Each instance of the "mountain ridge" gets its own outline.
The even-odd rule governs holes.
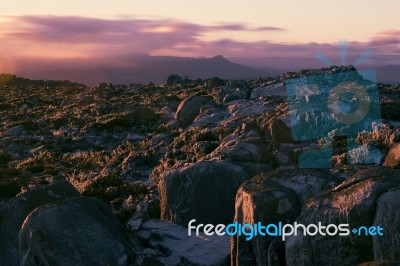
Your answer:
[[[121,83],[125,84],[130,83],[147,83],[152,82],[160,84],[165,82],[167,78],[170,74],[177,74],[181,76],[188,76],[190,79],[219,77],[226,79],[249,79],[261,77],[274,76],[279,72],[265,71],[232,62],[220,55],[209,58],[198,58],[142,55],[120,55],[112,57],[105,57],[91,60],[85,59],[54,60],[40,61],[17,61],[17,75],[29,78],[59,80],[69,80],[90,85],[96,85],[102,82]]]
[[[293,68],[281,69],[278,64],[274,65],[277,68],[272,68],[267,64],[255,65],[251,65],[249,60],[243,63],[237,63],[233,58],[228,59],[221,55],[217,55],[212,57],[202,57],[196,58],[188,57],[166,56],[154,56],[147,54],[120,54],[118,55],[100,57],[95,59],[89,58],[79,58],[59,60],[45,59],[15,60],[16,68],[15,74],[21,76],[32,79],[59,80],[68,80],[93,86],[103,82],[120,84],[139,83],[145,84],[152,82],[158,84],[164,83],[169,75],[175,74],[192,79],[205,79],[214,77],[218,77],[226,79],[255,79],[259,77],[273,77],[288,71],[293,71]],[[376,70],[379,83],[386,83],[393,84],[400,83],[400,66],[396,65],[386,65],[388,66],[367,67]],[[319,69],[314,67],[309,67],[305,66],[296,69]]]

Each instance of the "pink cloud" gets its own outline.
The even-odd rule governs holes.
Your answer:
[[[393,45],[399,47],[400,43],[400,31],[387,31],[379,34],[371,39],[370,44],[374,46],[382,46]]]
[[[124,19],[114,20],[80,17],[32,16],[10,16],[5,18],[10,22],[0,26],[0,35],[2,39],[0,50],[5,55],[11,56],[50,57],[93,57],[123,54],[144,53],[156,55],[211,56],[218,54],[233,58],[237,57],[257,59],[270,57],[279,58],[307,58],[314,60],[315,52],[321,52],[334,60],[340,58],[338,44],[316,43],[275,43],[268,40],[262,41],[240,41],[226,37],[219,40],[205,41],[203,35],[212,32],[220,32],[222,36],[229,36],[229,32],[257,32],[261,31],[285,33],[286,29],[270,26],[252,27],[245,24],[229,23],[223,23],[215,25],[203,25],[181,21],[160,19],[156,20],[138,19]],[[385,60],[385,55],[399,55],[399,31],[388,31],[372,37],[369,42],[350,42],[348,55],[351,60],[355,59],[367,49],[372,49],[376,61]]]
[[[116,44],[124,44],[126,50],[135,49],[141,52],[150,53],[154,50],[165,47],[172,47],[178,44],[197,43],[200,35],[209,32],[236,31],[282,31],[284,30],[276,27],[262,27],[252,28],[245,25],[235,24],[225,24],[212,26],[208,26],[172,20],[148,20],[138,19],[110,20],[80,17],[29,16],[19,16],[15,17],[11,17],[14,26],[11,28],[0,28],[1,35],[5,41],[23,41],[32,45],[39,44],[97,44],[99,47],[104,46],[109,46],[111,50],[107,52],[113,53],[112,47]],[[157,30],[157,29],[167,28],[170,30]]]

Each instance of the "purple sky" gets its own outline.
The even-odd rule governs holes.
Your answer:
[[[267,66],[281,69],[324,66],[314,58],[317,52],[324,54],[335,64],[340,64],[340,56],[338,43],[298,42],[280,42],[265,40],[239,40],[233,37],[240,33],[251,33],[263,35],[285,34],[289,29],[272,26],[253,26],[243,23],[217,23],[213,25],[206,25],[174,19],[143,19],[127,18],[113,19],[65,16],[25,15],[8,15],[1,17],[0,34],[2,41],[0,45],[0,72],[17,72],[22,66],[17,63],[22,60],[28,60],[32,62],[39,60],[71,58],[84,58],[88,61],[104,57],[111,58],[118,55],[141,54],[198,57],[211,57],[217,55],[221,55],[236,62],[252,66]],[[386,30],[371,36],[367,41],[353,41],[348,38],[347,64],[353,63],[362,54],[367,50],[371,49],[373,56],[363,63],[367,66],[377,66],[394,64],[400,66],[400,30]]]

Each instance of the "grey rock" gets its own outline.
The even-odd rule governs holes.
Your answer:
[[[161,207],[161,218],[165,220],[174,222],[178,224],[186,226],[191,219],[195,219],[200,223],[222,224],[227,224],[232,221],[234,214],[234,202],[236,191],[242,182],[250,178],[243,168],[225,161],[218,161],[216,162],[201,162],[185,167],[169,171],[161,175],[158,185],[158,190],[160,195]]]
[[[206,126],[211,124],[212,123],[216,124],[223,120],[223,119],[227,117],[227,112],[222,110],[220,111],[214,112],[210,112],[200,113],[199,116],[197,116],[191,126],[195,127],[202,126]]]
[[[215,105],[215,103],[211,97],[207,96],[190,96],[182,101],[179,105],[177,110],[175,114],[175,119],[177,119],[182,125],[186,126],[192,123],[196,116],[199,115],[200,111],[201,108],[206,105]]]
[[[195,265],[202,266],[211,265],[215,266],[222,265],[229,265],[229,257],[230,253],[228,236],[218,236],[216,235],[208,236],[201,232],[199,236],[195,236],[195,232],[192,232],[190,237],[188,234],[188,229],[178,225],[163,221],[157,220],[150,220],[142,224],[138,232],[138,237],[144,246],[157,251],[151,254],[151,257],[163,265]]]
[[[1,202],[0,207],[0,265],[5,265],[10,266],[15,265],[19,265],[19,253],[18,249],[19,246],[18,235],[20,228],[24,221],[31,211],[42,205],[54,202],[67,198],[80,196],[80,195],[71,184],[65,181],[60,181],[36,190],[26,192],[9,201]]]
[[[292,222],[300,212],[300,206],[294,192],[290,189],[284,187],[273,181],[265,180],[262,185],[253,184],[253,180],[246,182],[241,186],[236,195],[235,218],[234,220],[240,224],[256,224],[260,222],[264,224],[283,222]],[[269,249],[274,240],[273,238],[266,236],[256,237],[247,242],[246,236],[238,235],[232,238],[231,245],[231,265],[267,265],[269,254]]]
[[[293,167],[288,167],[284,168],[280,168],[270,173],[264,174],[253,178],[255,182],[262,182],[262,180],[268,180],[276,182],[280,185],[287,188],[293,190],[301,204],[305,202],[310,198],[320,194],[333,188],[337,185],[343,181],[343,178],[336,176],[338,175],[333,174],[326,170],[320,169],[301,169]]]
[[[400,206],[400,187],[395,190],[387,192],[382,195],[377,202],[376,212],[373,225],[378,225],[384,228],[384,236],[373,236],[372,239],[374,254],[374,259],[377,260],[400,261],[400,254],[399,250],[395,248],[400,242],[400,212],[399,214]]]
[[[278,222],[287,223],[294,222],[300,213],[303,202],[308,198],[335,186],[341,180],[326,171],[322,170],[287,168],[277,170],[272,172],[256,176],[242,184],[238,191],[236,196],[235,213],[235,221],[242,224],[248,223],[253,224],[260,222],[265,225],[271,223],[277,224]],[[263,237],[255,237],[251,240],[247,241],[244,236],[237,236],[232,238],[231,245],[231,265],[275,265],[280,262],[282,266],[285,259],[284,243],[275,237],[261,236]]]
[[[274,108],[264,103],[258,101],[250,100],[243,100],[241,101],[237,101],[228,103],[226,106],[230,114],[233,118],[236,118],[246,116],[255,116],[263,113],[269,110],[273,110]]]
[[[322,225],[333,224],[349,224],[350,228],[357,228],[361,226],[371,227],[374,222],[374,212],[379,196],[391,188],[399,186],[400,182],[400,171],[379,167],[375,167],[357,173],[344,181],[329,192],[307,200],[300,216],[296,221],[302,224],[317,224],[322,221]],[[289,236],[285,244],[286,256],[286,262],[288,266],[293,265],[356,265],[365,262],[370,261],[374,259],[372,237],[364,235],[360,236],[352,234],[348,236],[337,236],[326,237],[318,235],[312,236],[304,236],[301,232],[296,236]],[[382,244],[388,243],[383,241]]]
[[[131,250],[123,228],[108,206],[100,200],[95,198],[80,197],[78,198],[69,199],[59,203],[49,204],[38,208],[27,217],[21,229],[19,239],[20,245],[21,265],[55,265],[129,265],[134,259],[133,254]]]
[[[264,87],[260,87],[253,89],[253,90],[250,97],[252,99],[254,99],[262,97],[274,96],[287,97],[287,95],[284,83],[276,83],[278,84],[274,84]]]

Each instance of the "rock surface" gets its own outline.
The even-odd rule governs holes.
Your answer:
[[[269,85],[265,87],[258,87],[254,89],[253,90],[250,97],[252,99],[262,97],[274,96],[287,97],[285,86],[283,83],[279,83],[275,84]]]
[[[178,225],[158,220],[150,220],[142,224],[138,232],[138,236],[144,246],[152,249],[144,251],[145,255],[144,262],[149,261],[149,265],[174,265],[203,265],[216,266],[229,265],[229,256],[230,252],[229,245],[229,237],[225,236],[208,236],[203,233],[196,237],[194,232],[188,237],[188,229]]]
[[[294,222],[300,213],[303,202],[310,197],[317,195],[334,186],[342,180],[327,171],[319,170],[303,170],[292,168],[287,168],[254,177],[241,185],[236,195],[235,220],[241,224],[255,224],[259,222],[266,224],[290,223]],[[231,265],[269,265],[268,261],[273,260],[277,261],[278,265],[284,265],[285,261],[285,247],[283,242],[277,237],[265,236],[255,237],[249,242],[244,235],[233,237],[231,241]]]
[[[161,218],[181,225],[186,226],[191,219],[196,219],[198,223],[206,223],[217,224],[221,223],[226,224],[232,221],[234,214],[234,200],[236,191],[242,182],[249,178],[248,174],[241,167],[225,161],[220,161],[216,162],[202,162],[179,169],[172,170],[162,175],[158,184],[158,189],[160,194],[161,206]]]
[[[293,141],[291,130],[287,125],[282,119],[275,119],[272,123],[270,127],[272,139],[272,143],[274,144],[287,143],[292,143]]]
[[[175,115],[175,119],[176,119],[184,125],[187,125],[191,123],[200,112],[200,109],[204,106],[209,105],[213,105],[215,104],[212,98],[207,96],[192,96],[183,100],[178,107],[178,108]]]
[[[333,148],[333,167],[327,175],[296,168],[303,151],[325,148],[333,135],[344,133],[339,130],[329,132],[328,137],[292,142],[288,118],[294,111],[302,121],[317,121],[314,110],[320,103],[299,106],[298,110],[293,110],[293,103],[288,102],[285,87],[290,79],[333,74],[346,77],[348,71],[355,71],[353,66],[334,67],[285,73],[274,78],[260,78],[256,80],[224,80],[217,78],[194,80],[173,74],[164,85],[143,84],[116,85],[105,83],[92,87],[66,81],[29,80],[9,75],[0,75],[0,203],[1,207],[22,191],[32,190],[57,180],[69,180],[82,195],[98,197],[109,205],[122,223],[134,219],[134,235],[142,222],[150,218],[160,218],[163,209],[163,217],[185,225],[190,216],[213,222],[232,222],[235,210],[235,195],[242,182],[256,176],[264,176],[244,190],[238,198],[236,211],[244,217],[254,209],[255,217],[262,214],[253,206],[258,205],[272,217],[305,220],[315,214],[320,219],[327,219],[325,211],[339,221],[336,213],[348,211],[329,206],[338,201],[333,195],[347,196],[350,202],[357,196],[363,208],[348,205],[351,221],[364,219],[372,221],[379,216],[383,224],[387,222],[382,215],[386,209],[379,202],[380,194],[396,198],[398,194],[389,194],[384,181],[367,178],[365,182],[359,181],[341,186],[342,195],[332,189],[323,195],[323,190],[336,184],[371,166],[347,164],[346,143],[340,141]],[[389,150],[400,141],[400,105],[399,86],[378,84],[382,121],[382,125],[352,137],[361,145],[375,147],[383,157],[374,157],[373,163],[380,164]],[[378,241],[361,239],[342,240],[332,239],[328,244],[318,239],[309,245],[299,243],[291,245],[295,252],[326,262],[331,256],[338,260],[345,256],[355,256],[358,252],[367,259],[350,258],[355,264],[374,259],[374,252],[383,256],[394,255],[384,251],[389,243],[395,243],[396,238],[385,238]],[[252,263],[256,261],[279,266],[285,258],[290,262],[284,243],[270,239],[252,242],[261,245],[252,249],[238,238],[237,257],[241,262],[248,248]],[[139,252],[137,265],[161,265],[146,255],[142,263]],[[309,157],[310,163],[324,159],[316,153]],[[258,198],[267,198],[277,206],[269,207]],[[354,148],[356,158],[370,154]],[[147,247],[148,254],[159,254],[157,247]],[[306,133],[314,137],[313,127],[305,126]],[[18,224],[10,227],[12,234],[19,231]],[[395,209],[398,205],[388,204],[387,209]],[[372,185],[371,196],[364,196],[369,193],[368,184]],[[311,177],[330,176],[329,180]],[[317,209],[317,203],[328,208]],[[7,219],[0,218],[2,222],[13,217],[7,214]],[[137,239],[134,245],[141,250]],[[3,234],[8,227],[1,227]],[[389,230],[396,230],[387,224]],[[328,83],[336,80],[328,79]]]
[[[400,172],[397,170],[391,170],[377,167],[362,171],[349,178],[333,189],[328,193],[308,199],[305,204],[300,216],[295,220],[299,223],[305,224],[316,223],[323,221],[324,226],[330,223],[336,224],[349,223],[350,230],[364,226],[369,227],[374,224],[375,208],[380,196],[390,189],[399,186],[400,182]],[[332,237],[314,236],[304,236],[300,234],[297,236],[290,236],[285,243],[287,265],[356,265],[365,262],[370,261],[374,259],[374,249],[379,252],[380,248],[379,244],[384,246],[388,245],[387,239],[383,238],[374,242],[379,245],[375,247],[370,236],[363,235],[359,236],[350,233],[349,236],[341,237],[337,235]],[[388,251],[387,256],[394,256]],[[391,229],[393,225],[388,230],[397,230]]]
[[[388,154],[384,163],[384,166],[394,168],[400,168],[400,143],[397,143],[390,149]]]
[[[373,248],[374,252],[374,259],[377,260],[400,261],[400,253],[398,249],[394,248],[400,241],[400,212],[399,214],[400,206],[400,186],[387,192],[380,196],[379,200],[377,201],[376,212],[373,224],[376,225],[380,225],[385,230],[384,236],[379,236],[372,237]]]
[[[64,181],[60,181],[36,190],[23,193],[11,200],[2,202],[0,204],[0,265],[19,265],[19,244],[18,237],[19,231],[26,217],[36,208],[42,205],[73,197],[76,197],[80,195],[70,183]]]
[[[108,206],[98,199],[92,198],[80,197],[61,202],[42,206],[33,211],[26,219],[21,229],[19,237],[21,261],[21,265],[106,265],[129,265],[135,261],[123,228]]]

